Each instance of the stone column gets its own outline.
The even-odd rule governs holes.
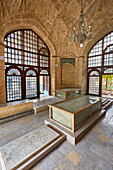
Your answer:
[[[60,57],[56,57],[55,60],[55,89],[59,89],[60,88],[61,78],[61,74],[60,61]]]
[[[4,52],[4,46],[2,45],[0,45],[0,105],[2,103],[6,103],[6,93],[5,78],[5,67]]]
[[[82,94],[86,94],[87,92],[87,56],[84,56],[82,66],[82,87],[81,88]]]
[[[51,65],[50,63],[51,68],[50,66],[51,76],[51,95],[55,95],[55,58],[52,56],[50,59],[50,61]]]

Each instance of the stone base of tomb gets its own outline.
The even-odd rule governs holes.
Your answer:
[[[51,121],[50,119],[46,120],[45,119],[45,124],[48,125],[50,125],[62,132],[62,133],[66,135],[66,139],[72,144],[74,145],[88,132],[101,118],[106,114],[106,110],[102,110],[100,111],[93,116],[92,118],[87,121],[87,123],[86,123],[79,129],[75,132],[74,133],[70,131],[66,128],[61,126],[61,125],[56,123],[55,121]]]

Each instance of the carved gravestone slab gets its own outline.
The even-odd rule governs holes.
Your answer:
[[[33,156],[32,155],[38,152],[41,148],[46,146],[52,141],[53,141],[59,137],[60,135],[56,132],[50,128],[46,126],[44,126],[39,129],[37,129],[15,140],[14,140],[9,143],[5,145],[0,148],[0,157],[1,165],[3,170],[8,170],[14,168],[18,165],[20,164],[29,158]]]

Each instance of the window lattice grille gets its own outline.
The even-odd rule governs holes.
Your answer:
[[[99,93],[99,77],[89,77],[89,94],[93,94],[98,95]]]
[[[35,71],[31,70],[27,71],[26,75],[29,76],[36,76],[36,75]]]
[[[43,69],[46,71],[43,73],[49,76],[50,68],[50,53],[48,48],[44,41],[34,32],[31,30],[17,30],[6,35],[4,41],[4,42],[6,46],[4,49],[5,63],[6,74],[6,78],[7,82],[6,81],[7,97],[7,101],[11,101],[29,98],[39,97],[39,93],[40,85],[38,84],[39,80],[39,70]],[[12,68],[8,70],[8,67],[12,67]],[[16,67],[20,68],[18,69],[14,68]],[[19,69],[21,70],[19,73]],[[27,73],[26,69],[28,69]],[[36,72],[34,71],[32,70],[36,70]]]
[[[91,50],[88,57],[88,68],[99,67],[105,66],[109,66],[113,65],[113,32],[112,32],[106,36],[95,45]]]
[[[26,77],[26,98],[32,98],[37,96],[37,81],[36,77]]]
[[[18,70],[14,69],[12,69],[8,72],[9,74],[7,76],[7,101],[20,100],[22,96],[21,91],[21,77]]]
[[[102,80],[101,76],[100,76],[100,81],[99,80],[99,76],[98,74],[94,74],[94,73],[93,69],[94,70],[97,69],[100,71],[100,74],[101,75],[104,74],[113,74],[113,32],[110,33],[101,39],[91,50],[88,56],[88,72],[89,70],[91,71],[92,69],[92,71],[90,75],[89,76],[89,84],[88,88],[89,86],[88,92],[89,94],[102,95],[98,93],[100,92],[101,94],[101,88],[100,90],[98,89],[102,87],[101,86]],[[103,71],[104,69],[104,73]],[[98,83],[100,82],[100,84]]]
[[[18,31],[15,31],[6,36],[4,42],[6,46],[4,50],[5,52],[5,61],[6,63],[10,63],[22,65],[27,65],[45,67],[49,67],[50,61],[50,57],[48,48],[45,43],[41,40],[39,36],[35,34],[32,30],[22,30]]]

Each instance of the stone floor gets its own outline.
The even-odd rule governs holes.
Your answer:
[[[38,108],[42,107],[47,106],[50,104],[56,103],[57,102],[65,100],[54,96],[46,96],[41,98],[31,100],[29,101],[33,101],[33,104],[34,108]]]
[[[98,122],[85,136],[85,137],[80,140],[75,146],[72,145],[66,141],[54,150],[52,152],[33,167],[32,170],[113,170],[113,105],[107,112],[105,117]],[[9,122],[0,125],[0,146],[1,146],[25,134],[31,131],[44,125],[44,120],[48,118],[48,110],[47,110],[35,115],[29,115],[25,117]]]

